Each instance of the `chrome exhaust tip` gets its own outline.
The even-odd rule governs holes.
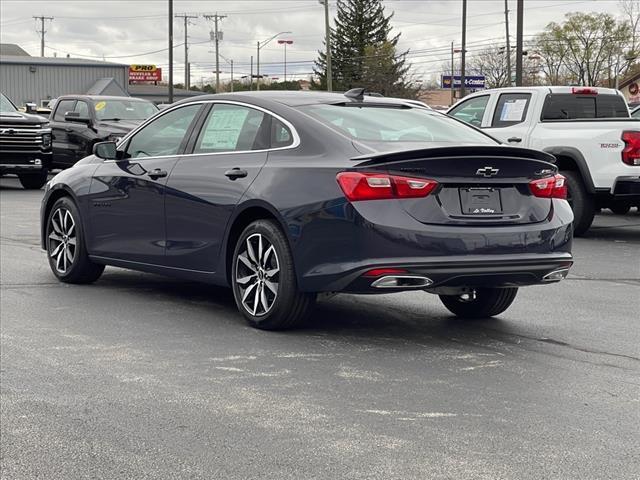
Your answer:
[[[543,276],[543,279],[542,277],[543,282],[557,282],[562,280],[567,277],[567,276],[569,272],[569,268],[565,268],[561,269],[555,270]]]
[[[414,288],[418,289],[427,287],[433,284],[433,281],[427,277],[415,275],[387,275],[375,280],[370,286],[383,289],[388,288]]]

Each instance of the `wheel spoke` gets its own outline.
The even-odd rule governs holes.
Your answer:
[[[270,279],[274,276],[279,272],[279,268],[278,267],[268,270],[265,271],[266,276]]]
[[[266,279],[265,284],[270,290],[271,290],[274,295],[277,295],[278,285],[277,283],[271,282],[267,280]]]
[[[62,237],[57,234],[58,233],[52,232],[51,231],[48,238],[55,241],[62,242]]]
[[[254,283],[251,285],[244,291],[242,301],[244,303],[250,295],[251,291],[255,289],[257,285],[257,283]]]
[[[73,261],[73,256],[71,252],[71,250],[67,245],[67,248],[65,249],[66,255],[69,263],[70,265]]]
[[[62,260],[64,253],[63,249],[61,249],[60,252],[58,252],[56,260],[56,267],[59,271],[63,271],[62,268]]]
[[[71,216],[71,225],[68,230],[67,235],[71,236],[74,233],[75,225],[73,221],[73,219]]]
[[[61,254],[63,258],[63,263],[64,267],[63,271],[66,272],[67,270],[67,260],[66,247],[62,250]]]
[[[257,279],[257,275],[256,274],[252,274],[241,278],[238,278],[236,279],[237,283],[242,284],[240,285],[245,285],[251,281]]]
[[[262,261],[263,255],[263,240],[262,235],[258,235],[258,250],[257,263],[259,266],[263,265]]]
[[[265,314],[269,309],[269,305],[268,305],[266,293],[264,287],[264,283],[260,288],[260,301],[264,310]]]
[[[262,285],[258,285],[256,289],[255,288],[255,293],[253,303],[253,310],[252,315],[256,315],[259,301],[262,291],[263,288]]]
[[[268,261],[271,254],[275,250],[272,244],[266,251],[262,260],[262,264],[263,268],[267,266]]]
[[[57,256],[61,249],[62,251],[63,247],[63,243],[59,243],[55,249],[50,253],[50,255],[52,258]]]
[[[60,209],[57,211],[58,217],[58,221],[61,229],[61,233],[64,234],[66,230],[64,220],[62,209]]]
[[[250,260],[256,265],[258,265],[258,262],[252,245],[251,244],[250,237],[246,239],[247,251]]]
[[[256,273],[257,271],[256,267],[255,267],[249,259],[243,254],[238,254],[238,259],[248,268],[253,272]]]
[[[75,237],[71,237],[69,238],[68,239],[68,243],[69,245],[73,245],[75,248],[76,244],[76,239]]]
[[[53,227],[54,232],[60,235],[64,234],[61,228],[54,217],[51,218],[51,223]]]

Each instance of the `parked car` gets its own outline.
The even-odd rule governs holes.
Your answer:
[[[640,123],[630,117],[624,98],[619,91],[605,88],[581,87],[512,87],[477,92],[464,98],[449,110],[447,114],[480,128],[504,143],[537,149],[553,154],[560,172],[567,178],[568,197],[575,216],[574,234],[581,235],[589,229],[598,208],[609,208],[618,213],[626,213],[632,205],[640,205]]]
[[[54,103],[50,120],[53,136],[53,167],[58,168],[68,168],[79,160],[92,153],[93,145],[99,142],[107,140],[118,140],[131,130],[156,113],[159,109],[152,103],[145,100],[127,97],[78,95],[66,95],[58,98]]]
[[[119,143],[105,141],[94,146],[94,154],[57,175],[47,186],[41,209],[42,243],[54,275],[65,283],[88,283],[97,280],[107,264],[232,287],[238,308],[251,325],[265,329],[280,329],[297,325],[310,310],[319,291],[376,294],[418,289],[439,295],[445,307],[460,317],[486,317],[500,314],[513,302],[519,287],[561,281],[572,264],[572,212],[565,198],[564,178],[558,174],[551,155],[536,150],[503,146],[483,133],[445,115],[392,99],[364,97],[360,88],[343,95],[323,92],[252,92],[202,96],[177,102],[125,136]]]
[[[17,175],[22,186],[27,189],[39,189],[46,183],[52,159],[51,140],[51,131],[47,119],[37,115],[19,112],[15,105],[2,93],[0,93],[0,175],[11,174]]]

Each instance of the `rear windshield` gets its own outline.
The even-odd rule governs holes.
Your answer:
[[[15,112],[16,110],[15,106],[12,103],[5,95],[0,93],[0,111],[5,112]]]
[[[474,143],[495,145],[496,141],[466,125],[456,120],[441,114],[422,108],[404,108],[373,106],[347,106],[343,104],[331,105],[323,104],[302,106],[301,110],[349,137],[362,141],[381,142],[387,143],[400,142]]]
[[[94,108],[97,119],[102,121],[113,120],[144,120],[156,113],[159,109],[152,103],[147,101],[116,99],[107,99],[103,100],[95,100]]]
[[[551,94],[546,97],[542,115],[542,120],[580,119],[599,118],[629,118],[629,114],[624,100],[621,96],[615,95],[587,95],[565,94]]]

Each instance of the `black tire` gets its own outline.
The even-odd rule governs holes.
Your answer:
[[[630,211],[631,207],[631,205],[625,204],[614,204],[608,207],[614,214],[619,215],[625,215]]]
[[[446,308],[458,317],[465,318],[484,318],[498,315],[508,309],[514,300],[519,288],[511,287],[509,288],[479,288],[475,290],[475,297],[458,295],[439,295],[440,299]]]
[[[594,218],[596,209],[594,197],[587,192],[585,188],[581,177],[579,173],[575,171],[561,171],[560,173],[566,177],[568,192],[568,200],[571,206],[574,216],[574,236],[582,236],[590,227]]]
[[[247,226],[240,236],[234,249],[232,260],[231,282],[237,307],[251,326],[266,330],[278,330],[289,329],[300,325],[306,318],[314,306],[316,295],[298,291],[293,258],[286,237],[275,222],[268,220],[258,220]],[[260,254],[260,244],[262,249]]]
[[[21,184],[25,189],[32,190],[37,190],[42,188],[46,183],[48,179],[48,172],[46,171],[30,174],[19,174],[18,177]]]
[[[88,258],[81,220],[77,207],[70,197],[62,197],[55,202],[47,219],[46,238],[47,255],[52,272],[60,280],[66,283],[81,284],[92,283],[100,277],[104,270],[104,265],[94,263]]]

